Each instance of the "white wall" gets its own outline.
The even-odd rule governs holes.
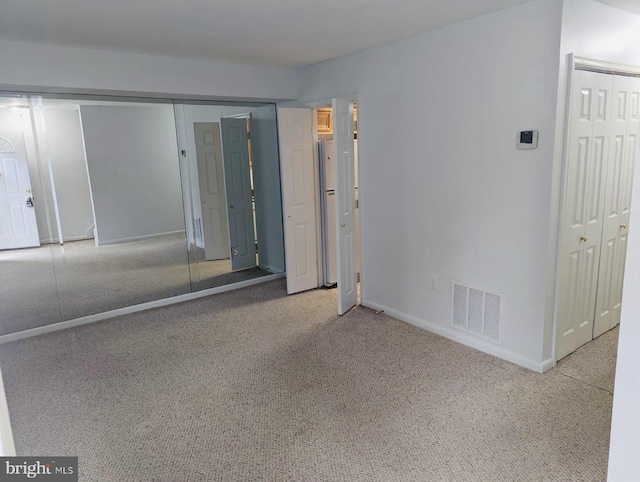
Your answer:
[[[170,97],[185,96],[201,96],[213,99],[242,100],[272,100],[295,99],[297,95],[296,74],[292,69],[263,67],[162,57],[79,48],[17,42],[0,41],[0,90],[21,90],[62,92],[92,90],[137,93],[165,94]]]
[[[541,371],[546,279],[547,242],[560,40],[561,3],[553,0],[538,0],[303,69],[299,77],[301,100],[317,100],[358,93],[360,178],[362,238],[362,279],[365,302],[461,341],[533,369]],[[455,279],[506,293],[506,310],[503,348],[450,328],[451,281]],[[540,130],[540,148],[532,151],[515,150],[516,132],[527,129]],[[440,290],[429,290],[429,275],[439,275]]]
[[[635,169],[632,215],[630,229],[617,362],[608,479],[613,482],[637,480],[640,469],[638,450],[640,443],[640,379],[638,370],[640,366],[640,302],[640,213],[640,153]],[[563,11],[558,117],[557,131],[559,135],[555,155],[555,184],[559,196],[562,161],[562,135],[564,126],[567,85],[567,54],[574,53],[580,56],[640,66],[640,17],[621,10],[612,8],[591,0],[565,0]],[[545,346],[549,345],[553,329],[551,324],[547,325]]]
[[[73,109],[45,109],[46,137],[38,140],[42,143],[46,142],[53,169],[63,237],[65,241],[87,238],[86,232],[93,224],[93,216],[81,126],[78,108]]]
[[[171,105],[157,105],[146,107],[116,106],[81,106],[80,109],[98,240],[103,244],[185,230],[176,134],[173,109]]]

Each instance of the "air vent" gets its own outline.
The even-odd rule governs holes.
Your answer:
[[[500,344],[502,343],[502,321],[505,302],[503,294],[470,286],[454,280],[452,287],[452,326],[462,330]]]

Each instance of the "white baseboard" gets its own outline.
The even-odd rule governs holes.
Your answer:
[[[458,330],[426,321],[391,308],[386,307],[377,303],[363,300],[361,304],[376,311],[382,311],[389,316],[408,323],[454,341],[478,350],[501,359],[505,360],[538,373],[544,373],[546,361],[544,363],[533,361],[493,343],[487,342],[479,338],[474,337]]]
[[[179,230],[177,231],[165,232],[161,233],[146,235],[137,236],[133,237],[110,240],[105,241],[99,240],[98,245],[101,246],[123,243],[142,240],[154,238],[171,235],[179,234],[183,234],[186,232],[183,230]]]
[[[108,319],[124,315],[179,303],[251,286],[286,277],[286,273],[280,273],[260,277],[213,288],[140,304],[83,317],[55,323],[48,325],[3,335],[0,336],[0,344],[7,343],[44,334]]]
[[[93,239],[93,237],[89,237],[82,235],[78,236],[76,236],[64,237],[64,242],[71,242],[76,241]],[[41,244],[59,244],[59,238],[49,238],[45,239],[40,239]]]
[[[551,369],[555,366],[554,360],[551,358],[549,358],[542,363],[542,373],[545,373]]]

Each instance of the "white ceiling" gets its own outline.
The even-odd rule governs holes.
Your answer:
[[[296,66],[314,63],[392,41],[521,3],[525,0],[184,0],[0,0],[0,39],[66,45],[167,56],[278,66]],[[640,11],[639,0],[601,0],[605,3]]]
[[[640,0],[596,0],[601,3],[620,9],[628,11],[637,15],[640,15]]]

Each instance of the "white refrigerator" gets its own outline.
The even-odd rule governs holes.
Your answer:
[[[333,141],[319,141],[320,178],[321,182],[321,191],[322,237],[324,285],[329,287],[337,284],[336,230],[335,182],[335,175],[333,155]],[[356,254],[357,272],[360,273],[359,214],[359,209],[356,209]],[[358,200],[357,139],[354,144],[355,178],[355,198],[357,204]]]

